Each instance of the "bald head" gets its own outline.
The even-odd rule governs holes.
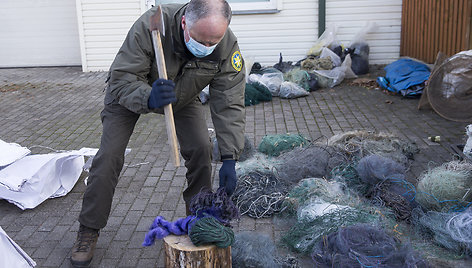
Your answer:
[[[203,19],[210,17],[221,20],[226,22],[226,26],[230,24],[231,18],[231,9],[227,1],[223,0],[191,0],[188,5],[185,12],[186,23],[188,27],[192,28],[193,26],[198,20]]]
[[[182,18],[182,28],[184,31],[184,38],[187,43],[191,37],[192,38],[202,45],[209,47],[216,45],[221,41],[231,20],[231,9],[228,3],[224,0],[191,0],[187,7],[183,17]]]

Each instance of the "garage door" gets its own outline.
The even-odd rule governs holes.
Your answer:
[[[68,66],[81,64],[80,52],[80,45],[75,0],[0,0],[0,67],[56,66]]]

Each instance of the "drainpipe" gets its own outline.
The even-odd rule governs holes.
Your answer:
[[[326,0],[318,0],[318,5],[319,3],[318,10],[319,11],[318,18],[318,37],[319,37],[324,33],[326,24]]]

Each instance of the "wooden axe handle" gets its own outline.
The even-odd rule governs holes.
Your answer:
[[[164,106],[164,113],[166,125],[167,134],[170,147],[171,151],[171,157],[175,167],[180,167],[180,160],[174,120],[173,112],[172,108],[172,104],[167,104],[169,105]],[[153,44],[155,53],[157,68],[158,68],[159,78],[167,79],[167,75],[164,56],[161,39],[160,35],[157,30],[153,30],[152,33]]]

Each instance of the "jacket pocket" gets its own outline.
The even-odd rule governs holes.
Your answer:
[[[176,91],[178,95],[178,101],[176,106],[182,107],[195,99],[198,95],[212,80],[218,72],[219,72],[220,68],[217,62],[201,61],[188,61],[184,66],[181,74],[175,82],[176,84]]]

